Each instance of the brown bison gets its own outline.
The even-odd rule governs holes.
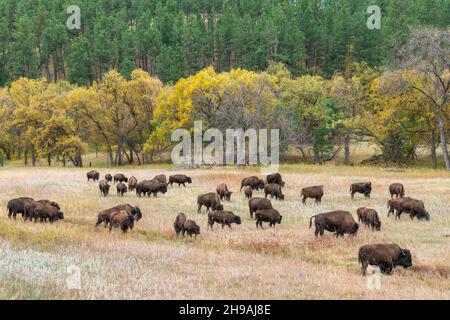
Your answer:
[[[270,195],[272,199],[274,196],[276,200],[284,200],[284,196],[281,189],[280,185],[272,183],[270,184],[266,184],[264,188],[265,197],[266,199],[268,195]]]
[[[138,182],[137,178],[133,176],[128,179],[128,189],[131,191],[135,189],[136,185]]]
[[[285,183],[282,179],[281,175],[278,173],[275,173],[267,175],[266,180],[267,184],[277,184],[284,188],[285,184]]]
[[[102,180],[99,182],[99,186],[100,194],[106,197],[109,193],[110,186],[106,180]]]
[[[124,234],[125,233],[130,229],[130,230],[134,227],[134,223],[135,217],[126,210],[120,210],[111,214],[109,222],[109,231],[111,232],[112,228],[120,228]]]
[[[281,224],[282,217],[277,210],[273,209],[266,209],[264,210],[259,210],[255,212],[256,225],[257,229],[259,226],[262,230],[263,229],[262,224],[262,222],[269,222],[270,227],[275,226],[276,223]]]
[[[185,175],[181,174],[177,175],[175,175],[169,176],[169,185],[173,186],[173,183],[177,183],[179,185],[177,186],[183,185],[185,188],[185,183],[192,183],[192,179],[189,177]]]
[[[240,225],[241,223],[241,218],[230,211],[215,211],[208,214],[208,226],[212,229],[215,222],[222,225],[222,229],[226,225],[230,228],[231,228],[231,224],[234,223]]]
[[[273,209],[271,202],[269,199],[258,197],[254,197],[256,198],[251,198],[249,201],[249,205],[250,217],[253,218],[253,213],[254,213],[259,210],[269,209]]]
[[[161,174],[156,176],[151,180],[156,180],[167,185],[167,178],[165,174]]]
[[[46,222],[47,220],[51,223],[52,223],[58,220],[64,220],[64,214],[57,208],[53,206],[49,206],[41,204],[39,204],[34,207],[34,212],[33,217],[35,223],[38,219],[41,222]]]
[[[311,186],[303,188],[301,191],[302,200],[303,204],[306,204],[306,200],[307,198],[311,198],[315,199],[316,204],[320,204],[322,198],[324,194],[323,185],[318,185],[320,186]]]
[[[376,210],[364,207],[362,207],[357,209],[357,211],[358,221],[369,227],[374,231],[375,230],[380,231],[381,227],[381,222],[379,218],[378,214]]]
[[[105,228],[107,226],[110,220],[110,218],[112,214],[121,210],[125,210],[126,211],[130,214],[134,216],[136,222],[140,220],[142,217],[142,213],[138,206],[134,207],[128,204],[121,204],[106,210],[102,211],[98,214],[98,219],[95,225],[95,227],[96,227],[102,223],[104,223]]]
[[[244,186],[248,186],[252,188],[254,190],[259,190],[259,189],[263,190],[265,185],[264,181],[255,176],[250,176],[252,177],[247,177],[242,180],[241,183],[241,185],[240,192]]]
[[[105,175],[104,179],[108,181],[108,182],[112,182],[113,178],[111,174],[109,174],[109,173]]]
[[[418,220],[427,220],[427,222],[430,218],[429,214],[425,209],[423,201],[415,199],[407,198],[402,198],[398,203],[398,210],[395,217],[396,219],[400,219],[401,215],[403,212],[411,214],[410,215],[410,219],[414,219],[416,216]]]
[[[391,183],[389,187],[389,191],[392,199],[395,194],[396,198],[403,198],[405,194],[404,186],[400,183]]]
[[[353,200],[355,192],[356,193],[360,193],[365,195],[364,196],[367,198],[370,198],[371,190],[372,192],[372,187],[371,182],[363,182],[361,183],[355,183],[350,186],[351,199],[352,198]]]
[[[174,222],[174,228],[177,235],[178,236],[183,229],[183,226],[187,219],[185,214],[183,213],[178,213]]]
[[[100,176],[100,173],[94,170],[92,170],[87,173],[87,179],[89,182],[92,178],[93,181],[98,181]]]
[[[191,238],[193,234],[194,235],[196,236],[200,234],[200,228],[196,223],[195,221],[191,220],[186,220],[182,227],[182,234],[184,237],[186,232]]]
[[[336,237],[342,236],[346,233],[352,235],[356,235],[359,227],[358,223],[356,223],[352,216],[350,212],[346,211],[338,210],[339,211],[334,211],[315,215],[310,218],[310,229],[312,225],[312,219],[315,218],[315,236],[319,235],[323,236],[325,230],[336,233]]]
[[[127,185],[122,182],[120,183],[118,183],[116,187],[117,191],[117,195],[123,196],[127,191]]]
[[[23,216],[25,221],[29,220],[32,221],[34,217],[34,212],[35,208],[39,205],[52,206],[60,210],[59,206],[56,202],[45,199],[42,200],[27,202],[24,207],[24,212]]]
[[[227,185],[224,183],[220,184],[219,184],[216,189],[217,194],[220,196],[220,200],[226,199],[224,200],[229,201],[231,200],[231,196],[232,192],[228,190]]]
[[[223,207],[220,201],[220,198],[218,194],[212,192],[207,194],[199,195],[197,199],[198,209],[198,211],[196,212],[200,213],[202,205],[203,206],[207,207],[207,212],[209,212],[210,208],[214,211],[219,210],[223,210]]]
[[[152,193],[154,197],[157,197],[157,193],[161,192],[159,193],[165,194],[167,191],[167,185],[156,180],[144,180],[136,184],[136,193],[138,197],[141,197],[142,193],[145,197],[145,195],[150,196]]]
[[[128,182],[128,178],[123,174],[119,173],[117,174],[115,174],[113,178],[114,178],[114,183],[121,182]]]
[[[373,244],[371,245],[366,245],[362,246],[359,250],[358,257],[359,262],[362,266],[361,270],[363,275],[366,275],[366,270],[369,265],[374,265],[378,266],[383,273],[387,274],[391,274],[393,268],[397,266],[402,266],[405,268],[412,267],[412,259],[410,250],[400,248],[397,244]]]
[[[23,217],[24,216],[25,210],[25,205],[30,202],[34,201],[34,199],[29,197],[22,197],[18,198],[12,199],[7,203],[8,217],[9,218],[11,218],[11,215],[15,220],[16,218],[17,213],[21,213]]]
[[[244,193],[246,198],[251,199],[252,197],[253,189],[249,186],[245,186],[244,189]]]

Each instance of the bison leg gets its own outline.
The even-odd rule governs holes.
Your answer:
[[[222,222],[222,230],[224,228],[225,224],[226,223]]]
[[[363,276],[367,275],[366,274],[367,269],[368,265],[368,263],[369,262],[366,261],[362,262],[362,264],[361,271]]]
[[[201,211],[202,204],[198,204],[198,209],[197,213],[200,213]]]
[[[351,193],[351,199],[354,199],[354,195],[355,193],[353,190]]]

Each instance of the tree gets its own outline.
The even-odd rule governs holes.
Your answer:
[[[73,40],[72,44],[69,51],[68,58],[68,78],[70,82],[79,85],[88,85],[92,83],[91,64],[91,58],[89,54],[90,50],[89,43],[88,39],[83,36],[79,36]]]

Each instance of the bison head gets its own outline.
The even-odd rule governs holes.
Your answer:
[[[56,220],[61,219],[59,220],[64,220],[64,216],[63,212],[59,211],[56,213]]]
[[[136,207],[133,208],[131,212],[133,215],[136,221],[136,222],[140,220],[142,218],[142,214],[140,208],[136,206]]]
[[[407,268],[412,266],[412,259],[411,255],[410,250],[404,249],[402,249],[400,254],[398,260],[397,264],[402,266],[405,268]]]
[[[225,195],[225,200],[230,201],[231,197],[231,194],[234,192],[226,191],[225,192],[224,197]]]
[[[354,235],[356,235],[358,231],[359,227],[359,224],[357,223],[355,223],[350,227],[349,234]]]
[[[286,199],[284,198],[284,194],[281,194],[280,197],[281,201],[282,200]]]
[[[223,210],[223,205],[221,204],[216,204],[214,209],[215,211],[219,211]]]
[[[189,177],[187,177],[187,183],[192,183],[192,179]]]
[[[282,218],[284,216],[280,215],[278,222],[278,224],[281,224]]]
[[[233,222],[239,225],[241,224],[241,218],[239,216],[235,216],[233,220]]]
[[[265,186],[265,184],[263,180],[262,179],[258,179],[258,181],[256,185],[256,189],[260,189],[263,190]]]
[[[380,231],[381,227],[381,221],[376,221],[374,222],[375,230]]]
[[[196,224],[193,228],[194,233],[197,235],[201,234],[200,233],[200,227],[197,225]]]

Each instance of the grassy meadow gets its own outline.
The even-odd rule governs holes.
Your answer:
[[[233,168],[181,170],[166,165],[107,169],[98,169],[101,174],[121,172],[128,176],[135,175],[139,180],[151,178],[157,174],[187,173],[194,182],[185,188],[175,186],[156,198],[137,198],[133,191],[118,197],[113,186],[108,197],[100,197],[97,182],[86,182],[87,168],[5,167],[0,169],[0,182],[3,187],[0,195],[0,299],[292,299],[450,299],[450,176],[447,172],[424,169],[397,169],[330,166],[289,165],[281,166],[280,172],[286,182],[285,201],[271,201],[283,216],[283,222],[274,229],[257,230],[249,215],[248,202],[239,191],[241,178],[251,175],[262,175],[257,167],[240,170]],[[391,276],[382,276],[381,290],[369,290],[366,284],[367,278],[361,276],[357,258],[358,248],[364,244],[393,242],[412,251],[414,267],[408,269],[396,268]],[[313,228],[309,230],[309,218],[314,214],[339,209],[350,210],[356,218],[356,209],[362,206],[376,208],[382,220],[382,230],[376,233],[362,226],[356,237],[335,238],[330,232],[321,238],[314,238]],[[17,221],[9,220],[6,211],[7,200],[21,196],[30,196],[36,199],[51,199],[58,202],[65,215],[65,221],[53,224],[25,223],[19,215]],[[223,181],[233,192],[231,202],[225,202],[223,207],[241,216],[243,224],[223,229],[216,225],[213,231],[207,229],[207,213],[197,214],[196,198],[200,194],[213,191]],[[432,218],[429,222],[413,221],[405,214],[399,222],[387,217],[388,184],[399,181],[405,185],[407,195],[423,200]],[[111,233],[102,226],[94,228],[98,212],[121,203],[139,205],[144,216],[130,233],[123,234],[117,229]],[[201,235],[196,238],[176,238],[172,223],[178,212],[183,212],[201,226]],[[300,201],[300,188],[317,184],[325,185],[325,195],[319,207],[310,198],[305,207]],[[372,198],[368,200],[357,194],[352,202],[349,192],[350,183],[372,180]],[[67,268],[73,264],[81,269],[81,290],[68,290],[66,284]],[[253,196],[263,196],[261,191]]]

